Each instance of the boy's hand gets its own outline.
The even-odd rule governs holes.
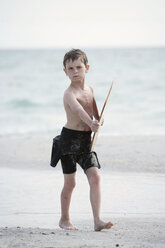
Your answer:
[[[92,120],[91,129],[94,133],[98,132],[100,125],[100,123],[96,120],[94,120],[93,122]]]

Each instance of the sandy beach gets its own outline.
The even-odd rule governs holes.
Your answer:
[[[79,168],[77,172],[77,186],[73,195],[71,211],[72,222],[79,228],[79,231],[67,231],[61,230],[58,226],[58,222],[60,215],[60,205],[59,201],[60,193],[63,183],[63,177],[61,171],[60,162],[55,169],[49,166],[52,137],[52,135],[6,136],[1,136],[0,141],[0,182],[1,186],[0,193],[1,202],[0,207],[0,248],[15,247],[21,248],[24,247],[42,247],[46,248],[65,247],[94,247],[98,247],[102,248],[115,247],[137,248],[146,247],[160,248],[165,246],[165,156],[164,152],[165,142],[165,136],[114,136],[104,137],[100,136],[97,141],[96,148],[102,167],[100,171],[102,179],[102,217],[107,221],[111,220],[115,225],[112,229],[99,232],[93,232],[93,223],[89,199],[88,185],[84,174]]]
[[[119,247],[140,248],[144,247],[145,248],[163,248],[165,243],[165,238],[163,230],[165,226],[165,219],[161,219],[129,218],[124,219],[122,218],[112,219],[116,224],[110,231],[94,232],[88,221],[84,221],[80,223],[76,223],[80,226],[80,231],[67,231],[61,230],[57,228],[53,229],[39,228],[22,228],[18,227],[10,228],[1,228],[0,233],[0,247],[6,248],[11,247],[25,248],[30,247],[55,248],[59,247],[66,248],[71,247],[78,248],[85,248],[87,247],[94,248],[98,247],[103,248]]]

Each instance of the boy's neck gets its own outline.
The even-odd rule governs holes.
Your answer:
[[[85,81],[73,81],[72,83],[72,80],[70,86],[74,87],[75,88],[79,88],[84,89],[85,87]]]

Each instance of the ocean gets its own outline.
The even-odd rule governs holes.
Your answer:
[[[113,78],[116,78],[104,115],[104,125],[100,131],[100,135],[161,135],[165,133],[165,48],[97,48],[89,49],[85,48],[84,50],[87,54],[89,62],[90,68],[86,78],[86,83],[90,85],[94,88],[94,92],[98,107],[100,112],[103,105]],[[40,134],[51,133],[55,136],[66,123],[66,118],[63,106],[63,93],[70,83],[63,70],[63,58],[68,49],[34,50],[0,50],[0,135]]]

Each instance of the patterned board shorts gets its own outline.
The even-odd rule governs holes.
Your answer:
[[[81,131],[73,130],[63,127],[61,134],[61,158],[60,156],[61,160],[62,169],[64,174],[70,174],[76,172],[76,168],[77,164],[78,163],[84,171],[85,173],[88,168],[95,167],[100,168],[100,164],[98,160],[96,152],[90,152],[91,136],[91,131]]]

